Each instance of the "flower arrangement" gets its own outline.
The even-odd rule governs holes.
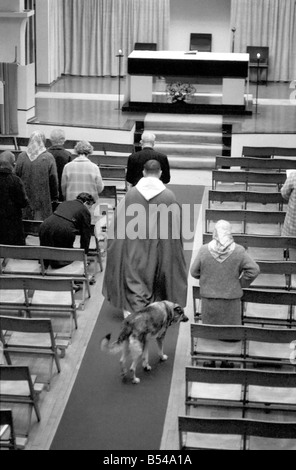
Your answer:
[[[167,93],[170,95],[172,104],[173,103],[179,102],[183,102],[190,97],[196,92],[196,90],[194,86],[188,83],[176,82],[167,85]]]

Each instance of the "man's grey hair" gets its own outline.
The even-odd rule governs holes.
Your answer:
[[[63,145],[65,142],[66,138],[65,133],[63,129],[55,129],[51,132],[50,137],[50,139],[53,145]]]
[[[155,134],[154,134],[150,132],[144,131],[141,137],[141,143],[142,147],[148,146],[153,147],[155,143],[156,138]]]

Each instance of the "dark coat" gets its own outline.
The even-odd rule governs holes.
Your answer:
[[[25,245],[25,237],[22,219],[22,208],[27,207],[28,201],[24,186],[20,178],[13,174],[12,170],[4,168],[0,169],[0,244],[13,245]]]
[[[44,152],[33,161],[30,160],[26,152],[22,152],[18,157],[16,165],[16,173],[23,181],[29,201],[29,205],[23,213],[23,218],[31,220],[44,220],[52,214],[52,202],[58,200],[58,181],[56,164],[53,156],[48,152]]]
[[[126,181],[134,187],[143,176],[144,164],[149,160],[158,160],[161,166],[162,174],[160,180],[165,184],[170,183],[170,169],[169,165],[168,158],[165,154],[160,153],[156,151],[150,147],[146,147],[139,151],[134,153],[129,156],[127,166]]]
[[[62,193],[61,184],[61,180],[64,167],[67,163],[71,162],[74,156],[61,145],[53,145],[47,150],[54,156],[56,163],[58,176],[59,188],[59,201],[63,201],[64,199]]]
[[[41,224],[39,233],[41,246],[47,246],[65,248],[73,248],[76,235],[80,235],[80,246],[87,253],[89,248],[91,233],[91,215],[89,211],[81,201],[77,200],[67,201],[60,204],[55,212]]]

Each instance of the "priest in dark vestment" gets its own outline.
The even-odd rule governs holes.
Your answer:
[[[167,300],[177,303],[182,307],[186,307],[187,291],[187,274],[182,241],[182,225],[181,208],[177,202],[174,193],[165,186],[160,179],[161,175],[160,163],[155,160],[149,160],[144,164],[143,177],[135,187],[131,188],[118,206],[113,221],[108,231],[108,244],[105,274],[103,285],[103,295],[113,306],[122,310],[125,317],[134,312],[138,312],[151,303],[156,301]]]

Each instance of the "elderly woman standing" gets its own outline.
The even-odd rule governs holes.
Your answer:
[[[75,200],[80,193],[89,193],[94,199],[97,202],[99,195],[103,190],[104,186],[99,167],[94,163],[89,160],[88,156],[93,153],[93,147],[88,141],[80,141],[75,146],[74,150],[77,156],[73,161],[65,165],[62,175],[62,180],[61,185],[63,196],[67,201],[71,200]]]
[[[215,226],[213,233],[213,238],[211,242],[201,247],[191,268],[191,275],[195,278],[200,280],[200,290],[202,302],[201,311],[202,319],[202,323],[217,325],[241,325],[241,304],[240,300],[243,294],[243,288],[249,286],[258,275],[260,271],[259,267],[255,261],[249,256],[244,248],[234,242],[231,232],[231,225],[226,221],[220,219]]]
[[[30,138],[27,151],[20,154],[17,160],[16,171],[16,175],[22,179],[29,199],[29,207],[23,211],[23,218],[33,220],[44,220],[52,214],[52,204],[58,200],[58,180],[56,164],[53,156],[45,148],[46,139],[44,134],[36,130]]]
[[[25,235],[22,220],[22,208],[27,207],[28,201],[24,186],[20,178],[15,175],[13,171],[15,163],[15,155],[8,151],[4,151],[0,156],[0,222],[0,244],[11,245],[25,245]]]

